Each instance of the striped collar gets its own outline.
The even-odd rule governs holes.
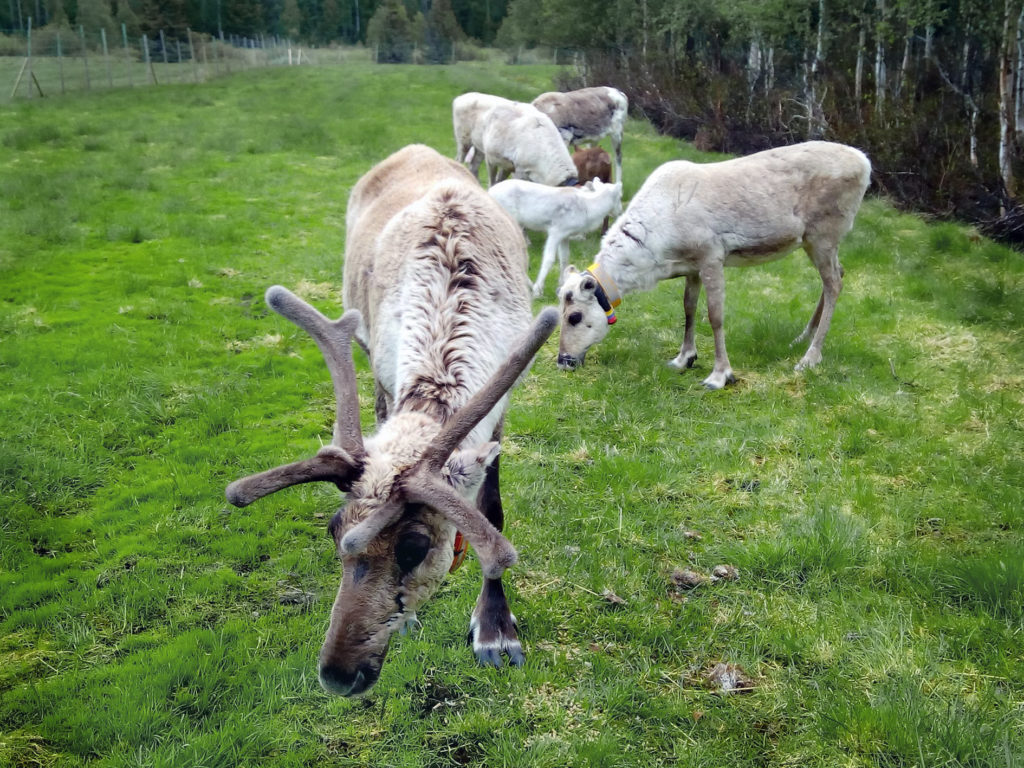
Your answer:
[[[614,309],[621,303],[621,294],[613,278],[609,275],[595,262],[585,270],[585,274],[590,274],[595,280],[597,284],[595,296],[606,315],[608,324],[614,324],[617,319]]]

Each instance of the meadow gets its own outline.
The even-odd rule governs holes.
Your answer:
[[[339,495],[327,487],[299,486],[237,511],[224,501],[224,486],[242,475],[310,455],[330,434],[334,395],[319,352],[306,335],[266,308],[262,293],[271,284],[287,285],[329,315],[339,315],[346,195],[360,175],[400,146],[420,141],[451,155],[450,102],[462,91],[479,90],[525,100],[554,86],[554,67],[461,64],[449,67],[378,66],[356,61],[342,67],[255,69],[204,83],[86,93],[0,106],[0,765],[7,766],[701,766],[1022,766],[1024,755],[1024,260],[960,224],[926,222],[870,196],[839,253],[847,274],[821,366],[794,374],[802,349],[789,348],[817,301],[821,280],[801,252],[770,265],[727,272],[726,329],[737,385],[715,393],[700,387],[714,355],[706,318],[698,326],[696,368],[680,375],[665,366],[683,340],[682,283],[626,297],[610,335],[573,374],[557,370],[552,338],[511,400],[502,452],[506,531],[521,557],[504,579],[528,657],[524,668],[479,668],[464,640],[480,574],[472,555],[420,614],[421,629],[394,640],[378,686],[365,698],[344,701],[320,691],[315,662],[341,571],[325,529]],[[632,119],[623,145],[627,201],[654,167],[671,158],[712,159]],[[706,574],[724,563],[739,576],[687,589],[672,576],[687,568]],[[357,353],[364,433],[373,429],[371,372]],[[743,670],[745,690],[724,692],[708,675],[720,663]],[[572,263],[585,267],[597,249],[597,235],[572,245]],[[536,308],[555,302],[553,274]],[[531,276],[544,243],[532,237]]]

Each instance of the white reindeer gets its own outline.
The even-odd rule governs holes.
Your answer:
[[[415,144],[396,153],[369,171],[353,189],[348,207],[343,299],[348,311],[333,322],[278,285],[267,291],[267,304],[309,333],[321,348],[334,384],[337,408],[333,440],[313,457],[235,481],[227,489],[228,500],[239,507],[286,487],[312,481],[333,482],[348,498],[328,526],[342,563],[342,579],[319,660],[319,679],[327,691],[348,696],[364,692],[377,681],[392,633],[415,620],[415,612],[459,559],[458,530],[477,551],[485,581],[470,622],[474,650],[481,663],[500,666],[504,653],[514,665],[525,659],[502,588],[501,573],[516,561],[516,551],[500,532],[504,519],[499,491],[497,450],[508,393],[557,322],[557,312],[550,307],[531,325],[530,298],[522,276],[527,257],[521,232],[460,165],[423,146]],[[369,352],[377,389],[378,432],[363,440],[350,342],[353,337]]]
[[[694,317],[701,286],[705,289],[715,345],[715,365],[703,384],[716,390],[735,380],[726,351],[724,331],[724,267],[754,265],[776,260],[801,245],[820,273],[824,289],[812,317],[794,344],[810,338],[812,342],[795,369],[811,368],[821,361],[823,344],[843,282],[837,246],[852,226],[870,179],[871,165],[863,153],[846,145],[816,141],[765,151],[741,158],[706,165],[682,161],[668,162],[654,171],[603,239],[593,266],[581,273],[570,267],[559,292],[563,320],[557,364],[565,370],[580,366],[588,349],[604,338],[622,294],[653,288],[659,280],[685,276],[685,334],[679,354],[669,365],[681,370],[691,367],[698,356],[694,342]]]
[[[624,126],[628,111],[628,99],[620,90],[606,86],[598,86],[566,92],[546,92],[535,98],[532,104],[552,119],[565,141],[573,148],[583,142],[596,141],[607,135],[611,139],[615,154],[615,182],[622,182],[622,154],[621,149]]]
[[[477,176],[481,164],[486,160],[489,186],[509,176],[554,186],[577,184],[576,170],[566,147],[550,118],[532,106],[486,94],[467,93],[453,99],[453,124],[457,148],[456,160],[468,163],[471,174]]]
[[[559,277],[566,271],[569,255],[569,239],[596,230],[609,214],[617,215],[621,212],[622,184],[605,184],[596,178],[581,187],[551,187],[520,180],[506,180],[490,188],[489,193],[524,229],[547,232],[540,270],[533,285],[533,293],[535,297],[542,293],[545,279],[553,264],[557,252],[560,264]]]

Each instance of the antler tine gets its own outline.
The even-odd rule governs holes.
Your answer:
[[[425,452],[423,458],[424,464],[435,472],[441,468],[451,454],[472,430],[491,410],[501,398],[515,383],[522,372],[528,367],[536,353],[560,322],[558,312],[555,307],[547,307],[538,315],[522,340],[503,365],[473,397],[447,421],[439,434]]]
[[[411,502],[426,504],[448,518],[476,549],[485,578],[497,578],[518,560],[517,552],[507,538],[492,525],[483,514],[464,499],[450,486],[430,474],[430,468],[422,464],[420,469],[406,478],[403,484],[406,499]]]
[[[354,365],[351,352],[351,340],[361,319],[360,313],[353,309],[347,310],[339,320],[331,321],[309,304],[282,286],[276,285],[268,289],[265,296],[267,304],[277,312],[307,332],[314,339],[322,354],[329,370],[336,398],[336,423],[333,442],[344,450],[358,463],[365,455],[360,425],[358,397]]]
[[[317,481],[328,481],[334,483],[344,490],[361,469],[356,465],[352,464],[348,456],[326,447],[315,457],[281,466],[236,480],[227,486],[225,494],[228,501],[236,507],[243,507],[261,498],[284,488],[300,484]]]

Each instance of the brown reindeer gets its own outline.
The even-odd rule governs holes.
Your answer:
[[[503,512],[499,491],[497,454],[508,393],[557,323],[557,311],[548,307],[531,325],[525,246],[519,229],[462,167],[423,145],[400,150],[367,173],[352,190],[348,211],[343,300],[348,311],[333,322],[278,285],[267,291],[267,304],[312,335],[324,356],[334,385],[337,408],[333,440],[311,458],[237,480],[226,489],[229,501],[239,507],[286,487],[312,481],[330,481],[346,494],[346,502],[327,526],[342,562],[342,578],[319,659],[319,678],[325,690],[344,695],[361,694],[377,681],[392,633],[415,621],[415,610],[434,593],[453,562],[457,531],[475,547],[483,573],[483,587],[469,624],[474,650],[481,663],[501,666],[503,653],[515,665],[525,660],[501,583],[502,573],[518,559],[515,550],[502,534]],[[351,343],[353,337],[368,351],[376,382],[378,430],[365,441],[361,433]]]
[[[571,156],[577,171],[578,182],[576,186],[582,186],[596,178],[605,183],[610,183],[612,172],[611,158],[607,151],[599,146],[587,147],[589,148],[577,149]],[[606,234],[609,224],[609,216],[604,217],[600,231],[601,235]]]
[[[576,168],[579,181],[577,186],[581,186],[595,178],[599,179],[605,183],[610,183],[612,174],[611,158],[607,151],[598,146],[575,150],[571,157]]]

